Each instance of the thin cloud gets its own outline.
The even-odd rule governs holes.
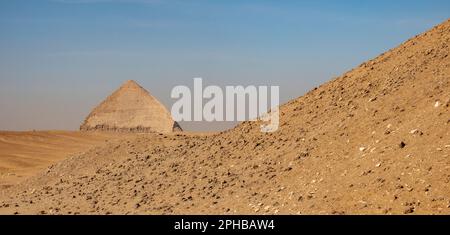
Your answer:
[[[182,25],[182,23],[174,21],[160,20],[130,20],[128,23],[130,27],[137,28],[168,28],[177,27],[181,25]]]
[[[147,4],[160,3],[163,1],[161,0],[51,0],[51,1],[59,3],[74,4],[83,4],[102,3],[136,3]]]
[[[75,50],[71,51],[62,51],[47,53],[46,56],[53,57],[95,57],[114,56],[120,57],[131,56],[138,56],[142,55],[142,52],[123,51],[111,50]]]

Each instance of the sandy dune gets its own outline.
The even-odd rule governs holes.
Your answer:
[[[61,160],[73,154],[79,154],[95,146],[100,146],[105,144],[106,142],[115,140],[128,136],[124,134],[92,132],[86,133],[73,131],[38,131],[20,132],[0,131],[0,187],[4,188],[21,181],[27,177],[35,174],[43,170],[52,164]]]

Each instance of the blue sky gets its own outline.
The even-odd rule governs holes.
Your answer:
[[[192,85],[192,78],[201,76],[206,84],[227,85],[280,85],[281,102],[300,96],[306,91],[387,50],[445,20],[450,17],[450,0],[410,1],[360,1],[353,0],[343,1],[244,1],[230,0],[226,1],[102,0],[0,0],[0,130],[53,129],[76,129],[90,110],[124,81],[130,79],[136,80],[158,98],[170,109],[170,90],[177,85]]]

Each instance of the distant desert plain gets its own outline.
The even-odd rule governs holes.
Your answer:
[[[0,134],[0,188],[4,189],[16,184],[29,177],[34,175],[55,163],[64,159],[71,155],[83,152],[96,146],[101,146],[106,143],[131,136],[129,134],[123,133],[101,132],[58,131],[27,131],[23,132],[1,131]]]

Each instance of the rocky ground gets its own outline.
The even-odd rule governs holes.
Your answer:
[[[450,20],[365,63],[339,77],[280,107],[280,130],[269,134],[259,132],[259,123],[246,122],[229,131],[211,135],[163,134],[145,134],[93,149],[85,153],[59,162],[37,176],[0,193],[0,213],[5,214],[252,214],[450,214],[450,60],[449,56],[450,34]]]

